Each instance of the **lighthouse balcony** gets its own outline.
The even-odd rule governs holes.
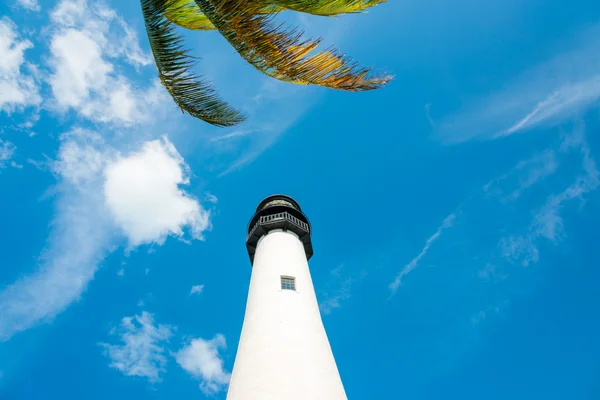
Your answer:
[[[310,228],[309,224],[292,215],[288,212],[279,212],[279,213],[260,216],[248,233],[246,242],[247,248],[251,261],[253,262],[255,252],[259,239],[270,231],[278,229],[294,232],[303,243],[308,260],[313,255],[313,251],[310,236]]]

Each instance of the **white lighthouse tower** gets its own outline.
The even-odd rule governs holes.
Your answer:
[[[307,261],[313,254],[310,223],[297,202],[288,196],[275,195],[267,198],[260,203],[249,224],[246,244],[253,267],[243,327],[231,379],[227,400],[343,400],[347,399],[322,321]]]

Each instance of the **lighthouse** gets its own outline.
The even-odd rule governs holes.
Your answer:
[[[347,400],[343,386],[321,317],[308,263],[313,253],[310,222],[296,201],[286,195],[273,195],[260,202],[248,225],[246,245],[252,266],[250,285],[241,335],[227,396],[227,400]]]

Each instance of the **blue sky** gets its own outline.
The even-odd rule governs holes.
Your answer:
[[[483,4],[470,0],[390,1],[362,15],[325,19],[289,14],[282,17],[335,44],[358,60],[396,75],[394,82],[383,90],[357,94],[283,84],[266,78],[245,63],[217,33],[186,34],[187,45],[202,59],[197,69],[214,83],[224,98],[247,112],[249,120],[236,128],[218,129],[180,114],[156,82],[138,2],[67,0],[10,0],[0,5],[0,399],[209,398],[224,399],[239,337],[251,269],[244,245],[246,225],[260,199],[273,193],[285,193],[297,199],[312,221],[315,252],[311,269],[329,337],[349,399],[600,399],[599,254],[596,237],[600,221],[599,194],[600,3],[581,0],[567,2],[492,0]]]

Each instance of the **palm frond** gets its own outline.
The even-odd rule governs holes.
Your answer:
[[[260,10],[259,14],[273,14],[278,13],[286,9],[306,13],[323,16],[331,16],[349,13],[356,13],[387,1],[388,0],[266,0],[267,4]],[[176,0],[171,3],[168,8],[165,9],[164,16],[173,23],[181,27],[192,30],[214,30],[216,29],[210,21],[202,12],[194,0]]]
[[[218,98],[210,84],[191,72],[195,63],[184,47],[182,37],[176,33],[171,22],[162,15],[179,0],[141,0],[142,9],[147,33],[161,82],[182,111],[216,126],[232,126],[246,119],[239,112]]]
[[[372,90],[380,87],[391,80],[390,76],[371,75],[371,70],[360,66],[332,48],[311,55],[321,40],[301,40],[302,32],[296,29],[286,30],[280,25],[275,25],[271,15],[262,14],[265,4],[264,0],[195,0],[203,13],[244,59],[264,73],[279,80],[295,83],[317,85],[339,90],[356,91]]]
[[[170,3],[168,7],[165,8],[164,16],[173,23],[181,27],[191,30],[203,30],[207,31],[216,29],[210,21],[202,12],[194,0],[177,0]],[[267,4],[260,11],[261,14],[275,14],[284,10],[284,8],[275,4]]]
[[[331,16],[349,13],[356,13],[385,2],[388,0],[267,0],[268,3],[290,10],[323,16]]]
[[[173,23],[181,27],[192,30],[214,30],[216,29],[205,15],[201,11],[194,0],[177,0],[172,2],[165,8],[164,17]]]

